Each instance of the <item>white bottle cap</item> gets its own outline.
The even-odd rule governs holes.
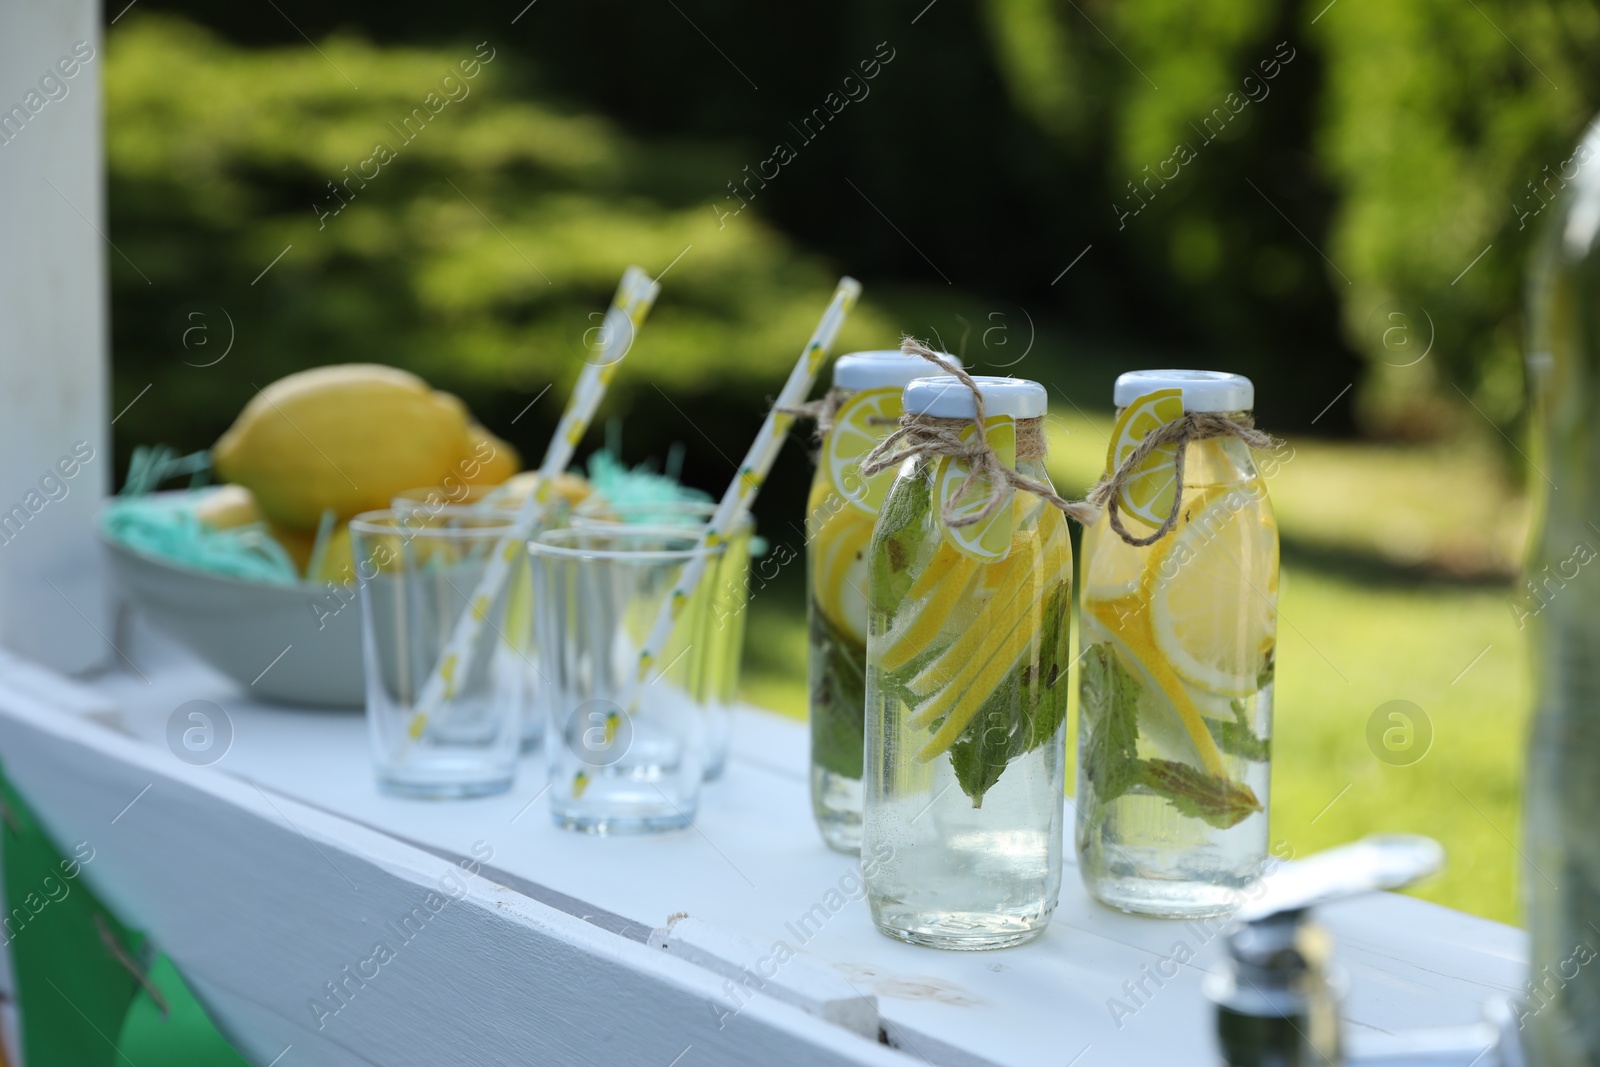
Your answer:
[[[1252,410],[1254,403],[1254,386],[1248,378],[1234,373],[1198,370],[1165,369],[1125,372],[1116,379],[1113,400],[1118,408],[1126,407],[1141,396],[1162,389],[1181,389],[1184,409],[1189,412],[1224,413]]]
[[[906,385],[902,406],[907,414],[956,419],[973,419],[976,413],[973,394],[965,383],[953,376],[920,377]],[[1047,412],[1047,392],[1042,385],[1029,380],[995,376],[973,376],[984,399],[986,415],[1008,415],[1018,419],[1042,418]]]
[[[894,349],[855,352],[839,356],[833,368],[833,387],[856,391],[887,387],[903,388],[914,379],[939,372],[939,368],[925,359]],[[938,354],[958,367],[964,366],[959,358],[946,353]]]

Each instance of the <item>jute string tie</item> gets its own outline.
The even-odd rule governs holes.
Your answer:
[[[823,397],[793,406],[779,406],[775,410],[799,419],[810,419],[815,421],[815,439],[818,444],[833,430],[839,412],[848,400],[859,391],[832,386]],[[866,421],[872,425],[892,425],[897,421],[877,416],[869,416]]]
[[[1036,495],[1081,523],[1093,522],[1099,513],[1089,505],[1060,497],[1047,483],[1028,478],[1000,459],[983,432],[986,412],[983,394],[975,380],[964,370],[919,341],[906,336],[900,346],[903,353],[919,356],[960,381],[973,395],[975,414],[971,419],[948,419],[908,413],[900,417],[899,428],[889,435],[861,462],[860,471],[866,477],[898,466],[906,459],[918,456],[948,456],[969,461],[971,467],[958,490],[945,505],[940,516],[947,526],[958,528],[986,522],[1007,502],[1006,486]],[[1017,421],[1017,460],[1042,458],[1046,453],[1045,440],[1038,419]],[[964,500],[982,479],[987,481],[990,494],[982,509],[963,515],[956,514],[955,503]],[[970,425],[979,429],[967,440],[962,439],[961,432]]]
[[[1189,442],[1227,436],[1236,437],[1252,449],[1266,449],[1276,446],[1276,439],[1255,428],[1249,416],[1232,417],[1224,414],[1205,412],[1187,412],[1179,419],[1166,423],[1147,433],[1127,455],[1115,471],[1103,476],[1087,495],[1087,503],[1096,509],[1109,508],[1109,525],[1128,546],[1143,547],[1155,543],[1173,529],[1181,513],[1187,448]],[[1146,460],[1157,448],[1176,442],[1173,478],[1174,492],[1171,508],[1161,525],[1147,537],[1136,537],[1127,530],[1122,521],[1119,504],[1120,493]]]

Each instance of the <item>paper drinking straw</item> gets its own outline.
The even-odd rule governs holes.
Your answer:
[[[785,432],[795,419],[782,410],[800,405],[810,391],[817,374],[844,321],[861,293],[861,283],[847,276],[841,279],[827,308],[750,447],[736,476],[725,492],[707,528],[703,546],[713,548],[724,543],[748,511],[779,453]],[[670,636],[675,621],[699,583],[707,566],[708,552],[691,558],[641,648],[637,681],[643,683]]]
[[[660,290],[658,285],[640,267],[628,267],[604,318],[595,346],[596,356],[585,364],[541,463],[535,491],[520,509],[511,534],[501,540],[490,557],[484,573],[469,600],[469,608],[457,622],[441,658],[424,685],[407,731],[414,741],[422,734],[431,712],[454,696],[457,684],[470,671],[473,649],[485,625],[489,606],[503,586],[554,491],[555,478],[565,471],[609,384]]]

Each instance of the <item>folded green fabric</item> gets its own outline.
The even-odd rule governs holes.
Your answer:
[[[74,844],[67,859],[49,842],[33,815],[0,770],[0,821],[4,821],[0,852],[7,912],[0,929],[11,960],[20,1019],[22,1056],[28,1067],[111,1067],[119,1061],[115,1042],[137,985],[135,977],[115,960],[100,930],[131,952],[140,951],[141,941],[95,900],[80,877],[84,866],[93,864],[96,849],[89,840]]]
[[[145,979],[158,992],[166,1007],[165,1012],[148,990],[140,987],[124,1020],[118,1045],[124,1062],[141,1065],[158,1064],[162,1067],[246,1067],[250,1066],[217,1030],[168,957],[158,954]]]
[[[249,1067],[220,1034],[167,957],[151,952],[143,935],[122,925],[89,891],[81,873],[96,860],[93,841],[78,841],[65,856],[53,844],[0,768],[0,876],[8,911],[0,921],[0,946],[9,951],[21,1028],[21,1047],[27,1067],[111,1067],[131,1062],[143,1067]],[[141,961],[155,955],[147,971]]]

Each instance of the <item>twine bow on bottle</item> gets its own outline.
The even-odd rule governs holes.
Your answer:
[[[819,444],[832,430],[839,412],[855,391],[835,386],[829,389],[822,397],[792,406],[778,406],[775,411],[799,419],[813,420],[815,424],[815,439]]]
[[[1189,442],[1227,436],[1236,437],[1252,449],[1273,448],[1278,442],[1268,434],[1255,429],[1249,416],[1234,417],[1210,412],[1186,412],[1182,417],[1149,431],[1125,457],[1115,471],[1105,474],[1086,496],[1087,504],[1096,509],[1109,509],[1109,526],[1130,546],[1143,547],[1155,543],[1173,529],[1181,512],[1187,447]],[[1154,532],[1144,537],[1135,537],[1125,528],[1120,515],[1119,499],[1123,488],[1140,472],[1143,464],[1156,449],[1168,444],[1176,444],[1173,475],[1173,501],[1167,516]]]
[[[1028,478],[999,458],[983,432],[986,414],[983,393],[970,374],[920,342],[906,336],[901,345],[902,352],[923,358],[962,383],[973,394],[975,417],[953,419],[908,413],[901,417],[899,429],[888,435],[861,463],[860,472],[868,477],[901,464],[905,459],[917,456],[948,456],[966,460],[972,465],[958,490],[944,504],[940,519],[949,527],[958,528],[985,522],[1007,503],[1007,487],[1036,495],[1081,523],[1093,522],[1099,511],[1082,502],[1070,501],[1058,495],[1048,483]],[[1045,437],[1036,420],[1018,420],[1016,452],[1018,459],[1044,457]],[[982,508],[961,514],[956,507],[982,480],[989,486],[989,496]],[[970,425],[978,428],[969,439],[962,439],[962,431]]]

